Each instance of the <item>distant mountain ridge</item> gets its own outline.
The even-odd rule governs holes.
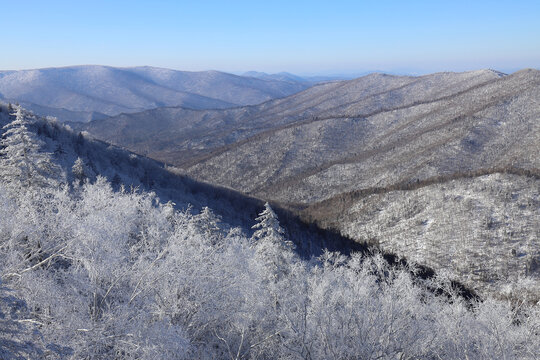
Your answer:
[[[256,78],[267,80],[276,80],[289,82],[296,83],[312,83],[312,84],[331,81],[351,80],[351,79],[372,73],[373,72],[366,72],[356,76],[350,75],[322,75],[304,76],[300,76],[286,72],[282,72],[271,74],[263,72],[255,71],[249,71],[242,74],[242,76],[246,76]]]
[[[260,103],[270,99],[287,96],[307,88],[310,84],[293,83],[275,80],[264,80],[234,75],[215,71],[189,72],[150,67],[118,68],[105,66],[90,65],[15,71],[0,71],[0,98],[4,101],[18,102],[35,112],[45,115],[55,115],[62,121],[68,120],[84,122],[122,113],[131,113],[164,106],[181,106],[193,109],[219,109]]]
[[[262,79],[267,80],[277,80],[290,82],[294,83],[298,83],[309,82],[309,80],[305,78],[286,72],[282,72],[274,74],[270,74],[263,72],[253,71],[249,71],[242,74],[244,76]]]

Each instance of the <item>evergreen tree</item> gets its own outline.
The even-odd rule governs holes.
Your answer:
[[[66,153],[61,143],[58,143],[54,151],[54,155],[57,157],[59,157],[64,154]]]
[[[72,168],[72,173],[76,180],[78,180],[79,184],[82,184],[87,177],[88,179],[88,172],[85,165],[83,161],[80,157],[78,157],[75,162]]]
[[[119,173],[115,173],[112,179],[111,180],[111,185],[114,189],[118,189],[121,183],[122,183],[122,179],[121,178],[118,174]]]
[[[205,206],[198,215],[194,216],[194,224],[196,231],[204,235],[206,241],[213,245],[217,245],[221,237],[221,230],[219,225],[221,221],[221,217],[214,214],[211,209]]]
[[[32,119],[24,111],[20,106],[16,106],[16,111],[12,115],[16,117],[12,122],[4,126],[5,132],[0,142],[0,178],[5,182],[17,187],[45,186],[52,185],[60,170],[51,160],[50,154],[40,151],[44,144],[38,137],[29,130],[28,126],[32,124]]]
[[[267,201],[265,204],[265,209],[255,220],[259,222],[253,226],[252,229],[257,229],[252,236],[252,240],[255,240],[256,254],[271,273],[274,281],[278,280],[284,274],[288,272],[287,270],[293,255],[291,250],[294,249],[294,244],[283,236],[284,230],[280,225],[276,214]]]
[[[252,229],[259,229],[254,232],[253,237],[255,239],[263,239],[267,238],[276,239],[280,239],[284,232],[283,228],[279,224],[277,216],[271,207],[268,202],[266,202],[264,211],[260,213],[256,220],[258,223],[253,226]]]

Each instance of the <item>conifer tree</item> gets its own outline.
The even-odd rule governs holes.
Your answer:
[[[276,214],[267,201],[265,204],[265,209],[255,220],[259,222],[253,226],[252,229],[257,229],[252,236],[252,240],[255,240],[256,252],[257,256],[262,260],[265,265],[272,274],[275,280],[281,278],[284,273],[287,273],[287,268],[290,262],[292,255],[292,249],[294,249],[294,244],[283,236],[284,230],[280,225]]]
[[[88,176],[86,167],[83,161],[80,157],[78,157],[75,162],[72,168],[72,173],[76,180],[78,180],[79,184],[81,185]]]
[[[219,225],[221,221],[221,217],[214,214],[212,210],[205,205],[199,215],[194,216],[194,225],[198,232],[204,235],[205,238],[210,244],[217,245],[221,236],[221,230]]]
[[[0,141],[0,179],[16,187],[46,186],[54,183],[53,179],[57,178],[59,171],[58,167],[51,161],[50,154],[40,151],[44,144],[37,136],[28,129],[28,126],[32,124],[32,120],[29,116],[20,106],[16,106],[15,113],[11,114],[16,117],[12,122],[4,126],[5,131],[3,137]]]

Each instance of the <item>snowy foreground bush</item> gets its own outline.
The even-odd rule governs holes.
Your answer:
[[[135,191],[114,191],[106,179],[100,177],[93,183],[61,184],[66,177],[50,172],[54,165],[32,145],[23,151],[9,134],[4,135],[0,164],[0,359],[44,358],[91,359],[463,359],[535,359],[540,353],[540,315],[538,307],[491,300],[470,304],[455,296],[436,296],[427,289],[427,283],[415,284],[409,271],[389,268],[380,256],[364,257],[355,254],[347,258],[335,253],[326,253],[320,258],[305,263],[296,256],[291,242],[284,238],[272,209],[268,205],[257,220],[254,236],[249,238],[241,229],[228,230],[207,207],[198,215],[174,210],[172,203],[162,204],[153,194]],[[16,124],[21,140],[35,142],[21,124]],[[443,279],[433,286],[447,286]]]

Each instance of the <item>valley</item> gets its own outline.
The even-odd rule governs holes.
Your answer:
[[[540,71],[524,70],[508,75],[489,70],[464,73],[444,73],[415,77],[404,77],[374,74],[353,80],[317,85],[287,98],[268,101],[259,105],[225,110],[189,110],[181,108],[158,109],[95,121],[78,127],[95,137],[168,163],[175,172],[273,202],[322,227],[337,231],[361,243],[377,244],[383,249],[452,274],[478,291],[520,293],[519,285],[508,291],[508,283],[515,283],[516,276],[532,282],[531,294],[538,294],[539,273],[527,270],[540,259],[540,210],[538,198],[540,159],[537,155],[540,142]],[[404,207],[427,190],[444,194],[429,201],[434,216],[421,219],[404,220],[403,227],[396,227],[386,220],[384,214],[391,211],[383,195],[371,195],[370,189],[387,189],[389,194],[404,192],[394,200]],[[466,208],[456,203],[455,208],[449,207],[447,197],[456,196],[447,194],[437,183],[452,179],[452,186],[463,190],[472,186],[481,205],[497,193],[524,199],[526,207],[504,208],[506,201]],[[495,268],[490,261],[468,256],[470,249],[448,254],[447,247],[460,248],[464,239],[475,244],[476,254],[492,254],[490,259],[499,261]],[[413,221],[433,223],[440,230],[424,233]],[[510,216],[521,221],[493,220],[500,225],[486,228],[484,220]],[[429,243],[433,247],[429,256],[415,249]],[[478,190],[478,184],[486,182],[493,191]],[[456,223],[469,224],[454,236]],[[360,204],[369,200],[379,212]],[[486,275],[494,268],[503,270],[496,275]],[[515,184],[511,189],[503,189],[502,183]],[[421,189],[414,186],[425,182],[430,186]],[[491,252],[494,247],[503,251],[497,254]],[[464,264],[462,258],[470,259],[471,263]],[[471,270],[483,276],[471,276]]]

